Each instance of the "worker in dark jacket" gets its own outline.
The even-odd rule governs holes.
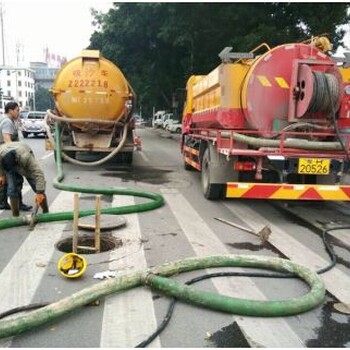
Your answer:
[[[35,158],[31,148],[27,144],[20,142],[12,142],[0,145],[0,185],[7,182],[7,194],[10,199],[11,208],[13,216],[19,216],[20,205],[21,189],[18,185],[17,179],[19,174],[25,177],[33,190],[36,194],[35,200],[36,204],[42,208],[44,213],[48,211],[48,207],[45,192],[46,183],[44,174]]]
[[[5,106],[5,116],[1,118],[0,123],[0,144],[13,142],[15,141],[19,141],[19,131],[18,127],[19,115],[19,106],[17,102],[8,102]],[[6,184],[3,186],[0,185],[0,209],[10,209],[7,200],[7,188]],[[25,211],[29,211],[33,207],[23,203],[22,198],[22,191],[20,193],[20,210]],[[22,190],[23,184],[23,177],[18,174],[17,177],[17,186]]]

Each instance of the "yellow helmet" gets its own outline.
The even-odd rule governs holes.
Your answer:
[[[71,278],[77,278],[81,276],[84,272],[85,271],[87,266],[87,262],[85,258],[75,253],[70,253],[63,255],[59,260],[57,266],[59,271],[64,277]]]
[[[332,45],[327,37],[316,37],[314,41],[314,45],[320,50],[325,53],[332,50],[333,45]]]

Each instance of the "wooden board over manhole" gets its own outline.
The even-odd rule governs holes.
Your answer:
[[[126,219],[122,216],[116,215],[103,214],[101,215],[100,230],[102,231],[111,230],[126,225]],[[79,219],[78,227],[81,229],[94,231],[95,229],[95,215],[90,215],[92,216],[87,216]]]

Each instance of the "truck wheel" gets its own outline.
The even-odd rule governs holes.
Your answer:
[[[28,137],[28,133],[27,132],[23,132],[22,130],[22,134],[24,138],[27,138]]]
[[[76,157],[76,151],[66,151],[66,153],[65,151],[66,155],[70,157],[71,158],[75,159]],[[65,161],[67,160],[62,159]]]
[[[124,152],[122,153],[123,155],[123,163],[127,164],[131,164],[133,160],[133,152]]]
[[[223,193],[224,187],[222,184],[212,183],[210,177],[210,168],[209,153],[209,149],[208,147],[205,151],[202,161],[201,172],[201,178],[202,190],[204,195],[206,199],[212,200],[219,199],[223,197]]]
[[[133,152],[119,152],[113,159],[113,163],[120,164],[131,164],[133,160]]]

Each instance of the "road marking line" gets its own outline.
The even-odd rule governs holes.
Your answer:
[[[168,189],[161,190],[164,195],[167,204],[168,204],[195,252],[199,256],[230,254],[227,249],[181,193],[174,190],[172,194],[168,194]],[[253,317],[233,316],[233,318],[238,324],[245,334],[247,340],[264,347],[306,347],[296,333],[291,328],[289,324],[282,318],[265,318]],[[241,278],[233,280],[228,278],[222,278],[218,279],[213,279],[212,282],[220,294],[240,297],[250,299],[267,300],[264,295],[250,278]],[[242,269],[235,269],[241,272]],[[244,295],[241,294],[244,290]]]
[[[152,296],[152,291],[143,287],[134,289],[105,297],[100,347],[118,347],[129,348],[134,347],[150,335],[156,329],[157,324]],[[129,214],[124,216],[127,220],[127,226],[119,229],[114,232],[114,236],[120,237],[124,240],[122,247],[110,252],[109,260],[118,259],[109,264],[109,269],[116,270],[118,275],[122,272],[129,273],[147,269],[147,264],[141,242],[141,233],[137,214]],[[128,205],[135,204],[134,198],[127,196],[114,196],[113,206]],[[148,347],[161,347],[159,336]]]
[[[306,266],[313,269],[319,269],[327,265],[329,262],[296,240],[279,227],[269,222],[257,212],[253,210],[246,205],[236,202],[224,203],[224,205],[236,216],[240,218],[243,222],[254,230],[259,230],[268,223],[272,231],[272,233],[269,238],[269,242],[285,255],[295,262]],[[346,304],[350,304],[350,279],[348,275],[340,270],[340,269],[336,267],[321,276],[324,281],[327,289],[327,290],[342,302]]]
[[[66,223],[43,223],[36,226],[33,231],[28,232],[28,236],[8,263],[0,274],[0,313],[16,307],[23,306],[32,303],[35,293],[41,282],[43,277],[46,273],[46,269],[36,264],[48,262],[52,259],[54,248],[53,242],[59,241]],[[71,194],[66,192],[61,192],[50,207],[50,209],[58,208],[62,209],[62,203],[68,203],[71,198]]]
[[[150,162],[149,157],[148,159],[147,155],[142,151],[137,152],[139,153],[145,162]]]
[[[40,160],[44,160],[52,156],[53,156],[54,152],[52,150],[51,152],[47,154],[40,158]]]

